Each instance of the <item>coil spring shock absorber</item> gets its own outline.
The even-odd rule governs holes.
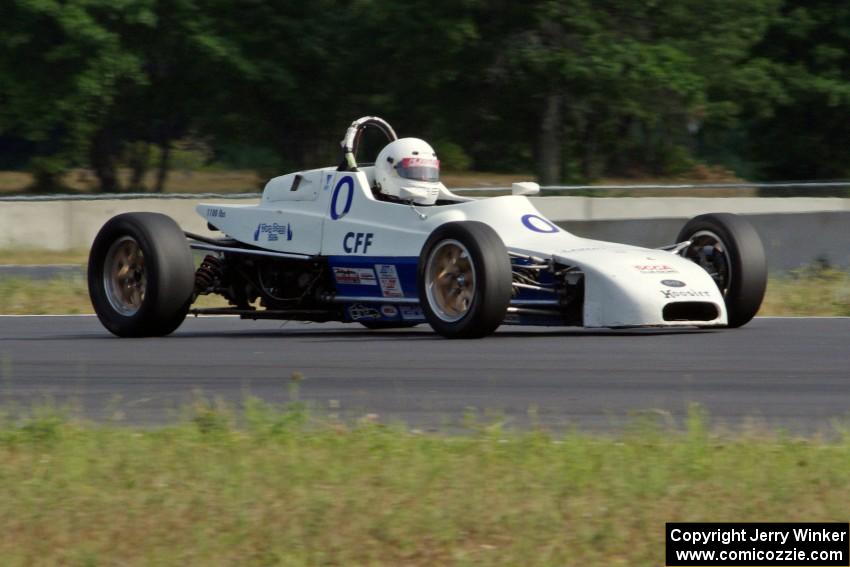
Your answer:
[[[221,259],[214,255],[210,254],[205,257],[195,274],[195,294],[207,292],[220,279],[223,269],[223,263]]]

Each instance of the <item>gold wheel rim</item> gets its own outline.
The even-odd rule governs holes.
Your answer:
[[[430,254],[426,267],[426,293],[429,305],[438,318],[446,322],[455,322],[466,316],[475,301],[476,275],[474,266],[467,248],[457,240],[446,240],[439,243]]]
[[[104,284],[107,299],[114,310],[124,316],[133,316],[141,307],[144,300],[146,288],[146,275],[144,255],[137,241],[128,235],[115,241],[110,247],[106,255],[103,274]]]
[[[685,256],[705,269],[715,282],[724,297],[728,292],[733,276],[731,261],[723,241],[717,234],[708,230],[701,230],[690,236],[691,244],[685,252]]]

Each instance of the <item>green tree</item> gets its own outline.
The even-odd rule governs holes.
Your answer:
[[[118,189],[114,179],[118,159],[129,149],[130,162],[135,171],[131,181],[132,189],[142,189],[141,180],[148,163],[150,144],[158,147],[158,163],[154,191],[162,192],[170,167],[172,146],[175,141],[191,133],[204,135],[223,109],[238,108],[238,102],[229,95],[228,86],[240,75],[251,75],[256,72],[253,66],[241,53],[234,39],[228,35],[227,18],[238,16],[230,11],[230,3],[218,1],[201,2],[197,0],[151,1],[148,20],[117,22],[127,50],[135,55],[141,63],[142,81],[123,83],[108,107],[91,142],[91,163],[101,181],[102,190]]]
[[[770,63],[773,76],[781,86],[783,94],[767,112],[755,115],[748,125],[748,139],[751,158],[758,164],[763,175],[770,179],[829,179],[847,177],[850,173],[850,150],[846,125],[850,120],[850,23],[850,5],[820,0],[808,1],[786,0],[780,17],[776,20],[763,40],[754,50],[755,55]]]
[[[314,167],[338,158],[338,138],[351,119],[372,113],[387,118],[402,135],[416,135],[441,144],[479,169],[536,171],[543,184],[601,176],[674,172],[700,158],[732,163],[774,178],[846,176],[849,163],[843,125],[850,116],[850,60],[845,45],[850,37],[850,8],[819,0],[719,0],[710,3],[694,0],[529,0],[412,0],[403,4],[376,0],[298,0],[276,3],[259,0],[7,0],[0,7],[0,137],[24,141],[41,186],[52,186],[63,169],[85,163],[96,173],[103,191],[122,190],[116,170],[123,163],[134,169],[129,188],[140,191],[153,155],[157,157],[155,190],[162,191],[170,167],[172,144],[189,136],[211,144],[217,156],[253,153],[277,168]]]
[[[57,177],[67,166],[84,160],[85,151],[122,83],[137,83],[143,80],[140,60],[124,48],[120,36],[103,23],[143,21],[150,17],[142,2],[134,0],[88,0],[84,2],[63,2],[47,0],[8,0],[3,4],[0,27],[0,131],[36,143],[37,151],[30,161],[40,188],[51,189],[57,187]]]
[[[500,93],[497,102],[510,110],[499,127],[507,132],[514,116],[520,112],[523,131],[516,131],[516,136],[537,142],[533,145],[541,181],[552,184],[574,174],[588,179],[603,172],[624,174],[633,169],[663,172],[670,167],[670,157],[696,150],[693,134],[705,122],[726,119],[740,111],[728,97],[736,91],[722,86],[725,80],[745,81],[752,68],[740,66],[747,61],[750,46],[763,34],[777,3],[773,0],[723,1],[710,3],[681,0],[677,3],[573,0],[540,0],[517,7],[504,3],[500,23],[487,30],[493,53],[488,75],[494,90]]]
[[[402,4],[372,0],[357,0],[343,4],[329,0],[275,4],[243,1],[233,4],[231,9],[240,16],[226,18],[228,35],[234,39],[245,58],[253,63],[255,72],[234,77],[226,88],[238,101],[214,128],[217,139],[273,147],[291,167],[311,167],[339,158],[339,140],[346,126],[354,119],[366,115],[379,115],[389,120],[402,135],[414,135],[436,139],[448,136],[466,100],[452,89],[462,68],[464,50],[476,39],[470,21],[470,7],[476,3],[467,0],[432,2],[417,0]]]

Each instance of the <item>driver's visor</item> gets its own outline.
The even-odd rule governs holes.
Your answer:
[[[404,158],[399,163],[394,166],[398,173],[402,178],[419,181],[434,182],[439,181],[439,159],[415,158]]]

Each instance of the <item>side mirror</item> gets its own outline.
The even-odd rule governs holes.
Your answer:
[[[407,201],[412,201],[416,199],[420,199],[428,197],[428,190],[423,188],[411,187],[403,187],[400,188],[398,197],[402,200]]]
[[[538,183],[532,182],[517,182],[512,184],[511,191],[512,195],[517,196],[525,196],[536,195],[540,193],[540,187]]]

